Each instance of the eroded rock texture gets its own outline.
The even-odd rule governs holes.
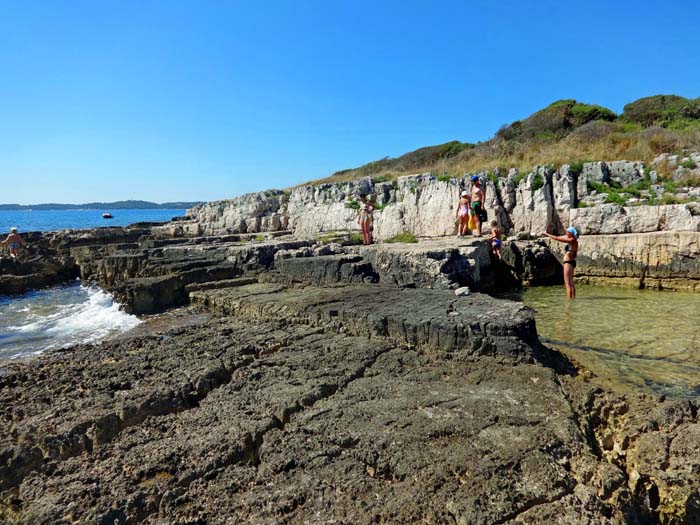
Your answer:
[[[531,312],[521,305],[476,294],[458,298],[449,290],[405,289],[376,285],[291,288],[278,283],[235,283],[231,286],[192,291],[193,308],[173,311],[174,321],[113,341],[56,352],[31,362],[6,364],[0,379],[0,518],[7,523],[193,524],[257,523],[649,523],[698,517],[694,503],[699,483],[693,473],[698,430],[695,404],[613,398],[573,376],[564,358],[538,344]]]

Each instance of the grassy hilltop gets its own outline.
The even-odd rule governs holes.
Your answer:
[[[503,168],[529,169],[535,165],[575,163],[594,160],[614,160],[619,159],[651,161],[656,155],[689,149],[700,150],[700,98],[690,99],[674,95],[658,95],[640,99],[625,105],[622,114],[618,115],[609,109],[596,105],[581,103],[571,99],[558,101],[524,119],[502,126],[491,140],[475,144],[456,141],[420,148],[396,158],[387,157],[356,168],[341,170],[326,178],[315,182],[331,182],[352,180],[365,177],[392,179],[400,175],[430,172],[457,176],[464,173]]]

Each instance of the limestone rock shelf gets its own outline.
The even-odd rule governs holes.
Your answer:
[[[353,523],[378,522],[537,523],[640,523],[660,517],[692,519],[698,482],[685,467],[697,463],[698,416],[693,403],[617,398],[585,384],[561,357],[538,344],[531,312],[520,305],[476,294],[458,298],[449,290],[384,288],[380,285],[289,288],[282,284],[230,282],[231,286],[190,292],[195,306],[171,312],[176,321],[149,333],[53,353],[32,362],[6,365],[0,379],[0,518],[7,523],[262,523],[316,523],[319,519]]]

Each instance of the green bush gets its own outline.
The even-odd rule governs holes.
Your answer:
[[[610,189],[606,184],[593,181],[587,181],[587,187],[589,191],[595,191],[598,193],[609,193]]]
[[[542,174],[538,173],[536,173],[533,179],[532,184],[532,191],[536,191],[542,188],[545,184],[545,180]]]
[[[614,121],[618,116],[612,111],[601,106],[581,103],[576,103],[569,108],[570,117],[574,126],[580,126],[589,122],[597,120],[610,121]]]
[[[678,187],[678,183],[674,181],[664,181],[662,185],[666,192],[672,193],[676,192]]]
[[[363,237],[361,233],[352,233],[349,237],[348,243],[352,245],[358,245],[363,244]]]
[[[586,161],[582,161],[580,162],[576,162],[572,163],[569,165],[569,169],[570,173],[577,177],[580,176],[583,170],[583,166]]]
[[[355,210],[359,210],[360,208],[360,203],[354,200],[348,200],[350,201],[346,201],[345,206],[347,208]]]
[[[518,173],[514,178],[514,183],[516,187],[517,187],[526,176],[527,174],[524,172],[518,172]]]
[[[437,180],[441,182],[448,182],[453,178],[447,173],[443,173],[445,174],[439,175],[437,176]]]
[[[586,208],[590,206],[585,202],[578,202],[577,207],[578,208]]]
[[[622,206],[626,205],[626,199],[621,195],[619,193],[611,192],[612,193],[608,193],[606,199],[606,203],[615,204]]]
[[[661,204],[668,205],[675,204],[679,204],[682,202],[673,195],[665,194],[661,197]]]
[[[389,180],[387,176],[383,175],[382,176],[372,177],[371,180],[373,184],[377,184],[386,182]]]
[[[415,235],[411,232],[406,231],[391,238],[386,240],[385,242],[390,243],[417,243],[418,241]]]
[[[685,161],[681,162],[680,166],[689,169],[695,169],[697,168],[697,164],[691,159],[686,159]]]

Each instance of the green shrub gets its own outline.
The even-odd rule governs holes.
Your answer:
[[[360,203],[354,200],[348,200],[350,201],[346,201],[345,206],[347,208],[355,210],[359,210],[360,208]]]
[[[390,243],[417,243],[418,241],[415,235],[411,232],[406,231],[391,238],[386,240],[385,242]]]
[[[580,162],[576,162],[572,163],[569,165],[569,169],[570,173],[577,177],[580,176],[583,170],[583,166],[586,161],[582,161]]]
[[[678,187],[678,183],[674,181],[664,181],[662,185],[666,192],[673,193],[675,193]]]
[[[517,175],[515,176],[513,180],[516,187],[522,182],[527,175],[528,174],[523,171],[519,171]]]
[[[388,181],[389,180],[387,176],[383,175],[375,177],[373,177],[371,179],[372,183],[375,184],[383,183]]]
[[[685,161],[681,162],[680,166],[689,169],[695,169],[697,168],[697,164],[691,159],[686,159]]]
[[[661,198],[660,202],[665,205],[678,204],[682,202],[673,195],[668,194],[664,194]]]
[[[606,108],[596,105],[580,103],[575,103],[569,110],[570,117],[574,126],[580,126],[589,122],[597,120],[610,121],[614,121],[618,116],[612,111]]]
[[[453,178],[447,173],[443,173],[445,174],[439,175],[437,176],[437,180],[441,182],[448,182]]]
[[[363,237],[361,233],[352,233],[349,237],[348,242],[349,244],[354,245],[358,245],[363,244]]]
[[[532,184],[532,191],[536,191],[542,188],[545,184],[545,180],[542,174],[538,173],[536,173],[533,179]]]
[[[608,193],[606,199],[606,203],[615,204],[622,206],[626,205],[626,199],[621,195],[619,193],[611,192],[612,193]]]
[[[265,240],[265,237],[261,234],[259,234],[255,236],[254,240],[260,242]]]
[[[577,204],[577,208],[586,208],[590,206],[585,202],[580,202]]]
[[[498,186],[498,177],[495,172],[491,172],[491,171],[487,173],[487,178],[494,186]]]
[[[598,193],[609,193],[610,189],[606,184],[597,182],[595,181],[587,181],[587,187],[589,191],[595,191]]]

